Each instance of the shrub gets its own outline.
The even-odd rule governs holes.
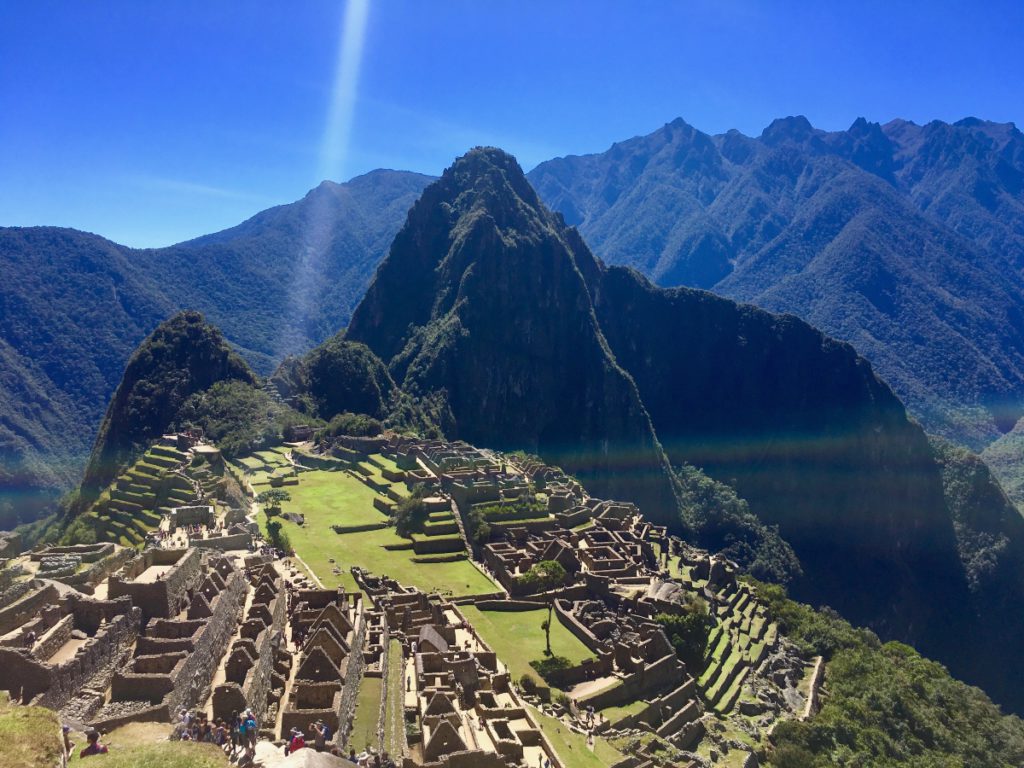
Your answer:
[[[522,690],[528,694],[532,694],[536,692],[537,688],[537,682],[530,674],[523,674],[518,681]]]

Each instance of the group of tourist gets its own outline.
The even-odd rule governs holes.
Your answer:
[[[211,743],[221,747],[232,759],[240,754],[249,759],[254,758],[259,726],[250,708],[240,714],[236,711],[227,719],[210,720],[204,712],[192,713],[182,708],[173,736],[183,741]]]

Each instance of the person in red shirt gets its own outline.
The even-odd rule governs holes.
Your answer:
[[[87,734],[88,745],[80,751],[80,758],[84,758],[92,755],[107,754],[109,749],[99,741],[99,733],[94,730],[90,730]]]
[[[304,734],[296,728],[291,729],[291,738],[286,749],[286,755],[291,754],[300,749],[305,747]]]

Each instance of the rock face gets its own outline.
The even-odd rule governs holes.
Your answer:
[[[456,162],[416,203],[346,331],[346,339],[362,342],[386,361],[395,380],[411,395],[439,395],[445,434],[496,448],[521,448],[537,453],[579,475],[597,494],[640,501],[653,519],[669,521],[675,517],[676,501],[666,462],[632,379],[616,362],[603,337],[591,304],[586,275],[597,276],[598,265],[578,237],[542,206],[513,158],[498,150],[478,148]]]
[[[804,117],[776,119],[757,139],[733,131],[712,137],[678,119],[649,135],[618,143],[603,154],[559,158],[541,164],[529,176],[542,198],[579,229],[602,260],[639,269],[660,285],[700,287],[777,312],[792,312],[832,336],[852,343],[873,365],[926,428],[980,450],[1024,414],[1024,137],[1014,126],[967,120],[951,125],[937,121],[921,126],[898,120],[882,126],[859,119],[846,131],[828,133],[814,129]]]
[[[129,361],[123,377],[114,394],[102,423],[82,484],[83,497],[89,498],[99,493],[137,453],[165,432],[189,395],[205,390],[217,381],[238,380],[255,385],[257,379],[242,359],[231,350],[220,331],[206,323],[202,315],[193,311],[183,311],[164,322],[140,345]]]

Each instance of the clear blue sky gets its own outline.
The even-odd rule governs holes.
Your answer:
[[[381,166],[436,174],[473,144],[494,144],[515,153],[526,170],[552,156],[605,150],[613,141],[652,131],[677,116],[710,133],[734,127],[754,136],[777,115],[804,114],[818,127],[839,130],[861,115],[880,122],[899,116],[921,122],[972,115],[999,121],[1024,122],[1024,2],[753,2],[714,0],[688,2],[519,0],[302,2],[102,0],[98,2],[3,0],[0,9],[0,225],[48,224],[79,227],[137,247],[163,245],[234,225],[265,207],[295,200],[325,177],[340,181]]]

